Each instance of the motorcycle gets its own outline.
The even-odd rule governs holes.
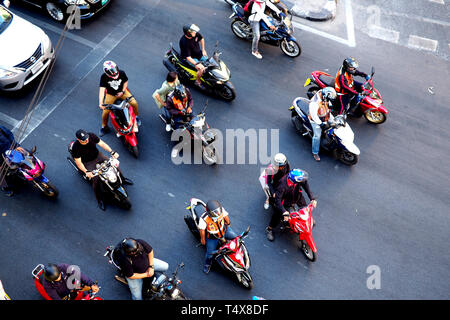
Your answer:
[[[373,81],[373,77],[375,72],[372,66],[370,78],[362,84],[363,91],[358,102],[356,102],[357,106],[355,109],[354,116],[359,117],[364,116],[366,120],[373,124],[381,124],[385,122],[387,118],[388,111],[383,104],[383,101],[380,92],[374,88]],[[305,82],[304,87],[315,84],[308,89],[307,96],[311,99],[317,91],[325,87],[335,87],[335,79],[328,73],[321,71],[313,71],[311,75]],[[334,114],[338,113],[342,110],[333,110]]]
[[[192,140],[200,140],[202,143],[202,152],[203,158],[207,164],[215,164],[220,160],[215,150],[211,145],[216,139],[215,133],[210,130],[207,130],[211,128],[206,121],[205,113],[208,103],[207,101],[204,108],[198,115],[194,116],[189,120],[185,122],[177,129],[176,129],[174,121],[168,112],[164,108],[165,112],[159,114],[160,119],[167,125],[170,125],[170,131],[181,130],[186,130],[189,134]],[[176,157],[178,155],[178,151],[175,148],[173,151],[172,157]]]
[[[29,182],[46,196],[50,198],[56,198],[59,193],[56,187],[44,175],[45,167],[45,163],[35,156],[36,152],[36,146],[34,146],[31,151],[24,149],[24,153],[18,150],[8,150],[2,155],[4,160],[8,167],[7,176],[17,180]]]
[[[11,300],[10,298],[6,293],[3,287],[3,285],[0,279],[0,300]]]
[[[171,277],[167,277],[164,273],[156,271],[154,277],[148,278],[144,278],[143,291],[143,298],[147,300],[188,300],[179,287],[181,281],[177,277],[179,269],[184,268],[184,264],[182,261],[177,267]],[[116,280],[128,286],[126,279],[117,263],[117,254],[120,254],[114,246],[108,246],[104,254],[109,260],[108,262],[114,266],[119,272],[115,277]]]
[[[211,57],[206,61],[202,62],[206,69],[201,78],[201,82],[205,88],[206,93],[217,96],[226,101],[231,101],[235,99],[236,93],[234,86],[230,80],[231,75],[230,71],[224,62],[220,58],[221,52],[218,51],[218,41],[216,44],[216,49]],[[178,74],[182,83],[194,83],[197,77],[197,72],[196,68],[180,56],[180,54],[173,48],[173,44],[171,42],[169,51],[166,52],[163,63],[169,71],[176,71]]]
[[[308,206],[301,209],[297,207],[291,209],[289,214],[288,223],[290,232],[298,234],[301,248],[306,258],[312,262],[316,261],[317,257],[317,248],[314,241],[312,234],[312,230],[315,224],[314,220],[311,213],[315,206],[312,201]]]
[[[100,186],[102,193],[112,196],[119,204],[123,209],[129,210],[132,205],[128,198],[127,192],[123,186],[123,182],[118,170],[119,164],[119,160],[112,157],[99,164],[96,165],[96,169],[91,172],[94,176],[99,176],[100,180]],[[69,145],[68,150],[71,156],[66,158],[69,162],[79,174],[81,174],[84,179],[89,181],[89,179],[77,166],[73,158],[72,152],[72,148],[75,141],[72,141]]]
[[[334,157],[346,165],[354,165],[359,161],[360,150],[354,143],[354,134],[346,120],[346,115],[338,115],[334,118],[331,114],[327,124],[328,124],[328,128],[323,129],[320,144],[321,148],[331,152]],[[312,139],[314,133],[308,117],[309,111],[309,100],[303,97],[294,98],[293,104],[289,109],[291,112],[291,120],[296,130],[304,136],[308,135]]]
[[[113,104],[103,104],[107,110],[111,110],[110,116],[111,120],[113,126],[116,131],[116,136],[121,139],[123,143],[127,146],[129,150],[134,156],[134,157],[138,158],[139,154],[137,143],[137,138],[136,136],[139,130],[137,125],[136,116],[131,105],[130,106],[129,101],[134,97],[132,96],[122,100],[118,100]]]
[[[262,19],[260,23],[261,27],[260,36],[260,41],[274,46],[279,46],[282,52],[286,55],[292,58],[300,56],[302,50],[300,45],[297,41],[295,37],[293,37],[294,29],[291,20],[291,14],[287,15],[282,13],[280,15],[285,17],[279,21],[269,16],[268,18],[276,28],[273,32]],[[243,7],[238,2],[232,6],[233,12],[229,18],[233,19],[231,23],[231,30],[239,39],[250,40],[253,38],[253,34],[251,26],[246,16],[245,16]]]
[[[53,300],[46,292],[42,284],[43,280],[44,264],[39,264],[32,270],[32,274],[34,281],[35,286],[38,291],[45,300]],[[96,296],[96,294],[92,290],[86,291],[75,289],[73,289],[73,293],[69,299],[72,300],[104,300],[101,298]],[[81,284],[80,283],[79,279],[75,279],[76,283],[72,284],[76,287]],[[97,285],[97,281],[94,283]]]
[[[250,227],[248,227],[247,230],[232,240],[219,239],[219,247],[214,256],[213,261],[215,261],[225,270],[236,276],[238,282],[245,288],[252,289],[254,285],[253,280],[248,270],[249,270],[251,262],[249,254],[243,239],[248,235]],[[184,219],[189,229],[197,239],[200,239],[200,233],[198,228],[199,220],[206,212],[206,205],[201,199],[192,198],[190,201],[190,205],[186,208],[190,213],[190,215],[185,215]]]

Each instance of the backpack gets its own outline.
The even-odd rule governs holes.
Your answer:
[[[249,0],[244,7],[244,15],[248,17],[251,13],[254,1],[255,0]]]

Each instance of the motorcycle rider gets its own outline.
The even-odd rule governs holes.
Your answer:
[[[131,295],[133,300],[143,300],[142,292],[144,279],[153,277],[155,271],[163,272],[168,270],[169,265],[164,261],[154,258],[154,251],[151,245],[141,239],[125,238],[116,246],[118,254],[116,261],[126,279],[126,281],[130,289]],[[120,277],[118,281],[123,281]]]
[[[192,115],[192,108],[194,102],[190,90],[180,83],[172,92],[167,95],[166,104],[166,111],[170,114],[168,114],[174,121],[175,129],[178,129],[184,122],[188,121]]]
[[[7,175],[8,169],[7,165],[4,161],[4,153],[9,150],[13,147],[16,150],[22,153],[26,153],[26,152],[14,138],[13,134],[10,130],[5,127],[0,125],[0,186],[2,190],[6,196],[13,196],[14,193],[12,189],[8,184],[6,180],[7,180]]]
[[[320,147],[320,143],[322,131],[327,125],[328,120],[333,117],[328,107],[336,98],[336,92],[334,88],[330,87],[325,87],[317,92],[310,101],[309,106],[309,113],[308,117],[312,128],[314,133],[312,140],[312,152],[313,156],[316,161],[320,161],[319,153]]]
[[[85,174],[87,178],[92,179],[92,186],[100,209],[104,211],[105,209],[105,205],[102,198],[99,182],[99,177],[93,175],[92,170],[96,170],[96,164],[101,163],[108,159],[98,150],[97,145],[109,153],[113,157],[116,159],[120,156],[118,153],[112,150],[110,146],[108,145],[93,133],[89,133],[82,129],[79,129],[76,133],[77,141],[75,141],[72,147],[72,153],[75,163],[79,170]],[[118,169],[124,184],[132,185],[133,183],[131,180],[124,177],[119,167]]]
[[[85,291],[91,290],[95,293],[99,292],[99,287],[89,278],[81,272],[77,273],[77,266],[73,266],[66,264],[53,264],[51,263],[44,267],[42,285],[45,291],[52,300],[68,300],[73,299],[77,296],[78,290]],[[74,283],[73,279],[81,282],[80,284]],[[76,288],[78,284],[79,288]]]
[[[283,153],[277,153],[273,158],[271,163],[261,174],[259,179],[262,187],[266,195],[266,200],[264,204],[264,209],[268,210],[269,205],[275,194],[276,187],[278,186],[280,179],[290,171],[290,165],[286,157]]]
[[[198,227],[200,232],[201,244],[206,246],[205,262],[203,271],[207,274],[209,273],[214,253],[217,249],[219,243],[219,239],[231,240],[237,237],[237,234],[231,229],[229,215],[227,211],[222,206],[218,200],[209,200],[206,205],[206,212],[200,217]]]
[[[205,41],[202,35],[199,33],[200,29],[197,25],[193,24],[188,24],[183,26],[183,36],[181,37],[179,42],[181,58],[185,59],[189,63],[194,66],[197,71],[197,75],[195,85],[204,90],[205,88],[201,82],[201,78],[206,69],[202,62],[206,61],[208,57],[205,47]]]
[[[299,169],[292,169],[289,173],[282,178],[275,192],[274,205],[274,212],[268,227],[266,229],[266,235],[269,241],[273,241],[274,239],[273,229],[280,223],[282,217],[289,217],[289,209],[296,204],[301,208],[307,205],[302,193],[302,188],[305,190],[310,200],[316,200],[310,189],[308,181],[308,174],[306,171]]]
[[[252,53],[257,59],[262,59],[262,55],[260,53],[258,48],[259,44],[260,36],[260,21],[263,20],[270,29],[272,31],[276,30],[276,28],[270,21],[265,13],[266,6],[280,16],[281,12],[272,2],[265,0],[253,0],[253,3],[251,13],[248,19],[252,28],[253,33],[252,48]]]
[[[358,76],[365,77],[366,80],[370,79],[370,76],[363,72],[358,71],[357,69],[359,65],[356,59],[352,57],[347,57],[343,62],[341,67],[336,74],[335,81],[335,90],[339,95],[339,99],[341,106],[340,114],[344,112],[351,115],[355,110],[357,103],[361,98],[359,93],[362,92],[362,85],[360,82],[354,81],[354,76]],[[356,96],[357,101],[353,100],[352,99]],[[352,101],[350,106],[350,100]]]
[[[117,99],[124,100],[132,96],[128,88],[128,78],[126,74],[123,70],[119,70],[117,64],[112,61],[105,61],[103,65],[103,73],[100,80],[99,97],[99,108],[103,110],[102,115],[102,126],[99,135],[102,136],[110,131],[108,124],[110,110],[105,109],[104,104],[114,104]],[[141,123],[139,116],[138,104],[134,96],[129,102],[133,109],[136,116],[136,121],[139,127]]]

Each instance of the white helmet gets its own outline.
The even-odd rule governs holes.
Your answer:
[[[287,161],[287,160],[286,156],[282,153],[277,153],[274,157],[272,163],[273,165],[278,167],[286,165]]]
[[[331,87],[326,87],[322,89],[322,95],[323,99],[328,101],[336,99],[337,94],[336,93],[335,89]]]

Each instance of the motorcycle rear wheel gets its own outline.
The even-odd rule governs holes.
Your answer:
[[[359,155],[357,155],[345,150],[335,150],[334,153],[336,158],[344,164],[350,166],[354,165],[358,162],[359,158]]]
[[[309,260],[312,262],[316,261],[317,257],[317,254],[314,252],[312,250],[309,246],[305,241],[301,241],[301,249],[304,254],[308,260]]]
[[[284,54],[292,58],[294,58],[300,56],[302,51],[301,48],[301,46],[295,41],[282,41],[280,44],[280,48]]]
[[[241,20],[237,18],[236,18],[232,21],[231,25],[231,29],[234,34],[239,38],[244,40],[248,38],[252,35],[252,31],[250,26],[245,23]]]
[[[367,121],[373,124],[381,124],[385,122],[387,118],[385,114],[379,111],[371,111],[369,110],[364,113],[364,117],[365,117]]]
[[[130,146],[129,148],[131,153],[132,153],[135,158],[138,158],[139,156],[139,151],[137,146]]]

